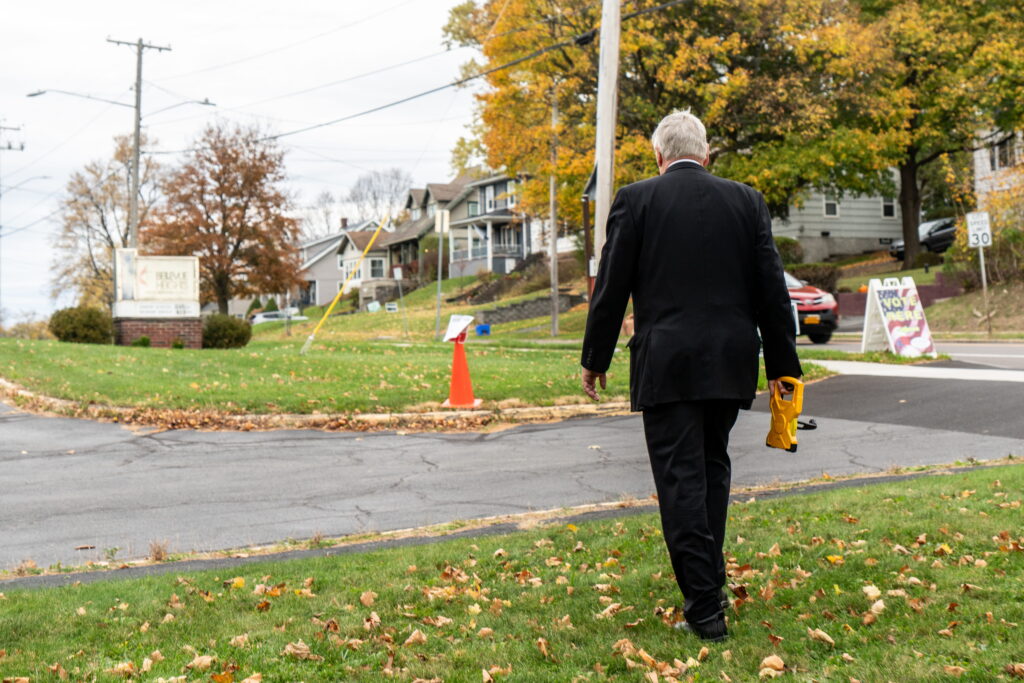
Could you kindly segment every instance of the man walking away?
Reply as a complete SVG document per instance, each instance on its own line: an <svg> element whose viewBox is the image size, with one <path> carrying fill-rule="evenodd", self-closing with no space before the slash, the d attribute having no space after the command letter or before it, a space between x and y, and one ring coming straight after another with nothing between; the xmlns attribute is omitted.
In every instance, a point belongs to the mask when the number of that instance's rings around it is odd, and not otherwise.
<svg viewBox="0 0 1024 683"><path fill-rule="evenodd" d="M756 390L760 329L769 389L774 391L780 377L802 375L796 352L790 300L772 235L769 211L761 194L748 186L709 174L709 148L703 123L689 112L676 112L662 119L652 139L660 175L625 187L616 195L607 221L607 237L588 318L581 363L583 390L596 401L598 383L603 390L628 300L633 298L635 335L629 342L631 409L643 412L644 430L658 497L664 535L677 581L684 597L684 628L707 640L718 641L727 638L724 610L728 605L723 554L731 469L727 450L729 435L740 408L749 409Z"/></svg>

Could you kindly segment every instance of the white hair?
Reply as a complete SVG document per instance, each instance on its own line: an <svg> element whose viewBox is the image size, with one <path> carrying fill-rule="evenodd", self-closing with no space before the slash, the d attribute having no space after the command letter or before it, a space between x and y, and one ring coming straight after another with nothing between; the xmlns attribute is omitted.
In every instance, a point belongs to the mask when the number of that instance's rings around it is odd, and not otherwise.
<svg viewBox="0 0 1024 683"><path fill-rule="evenodd" d="M665 160L670 161L686 157L695 157L702 160L708 154L709 148L706 135L706 129L702 122L688 110L674 112L662 119L652 136L651 140L655 150L660 153Z"/></svg>

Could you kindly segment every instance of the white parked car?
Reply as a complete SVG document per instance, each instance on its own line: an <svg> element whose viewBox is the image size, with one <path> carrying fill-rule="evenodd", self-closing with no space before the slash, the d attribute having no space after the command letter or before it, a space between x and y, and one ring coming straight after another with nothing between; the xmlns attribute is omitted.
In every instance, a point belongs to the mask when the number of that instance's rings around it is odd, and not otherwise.
<svg viewBox="0 0 1024 683"><path fill-rule="evenodd" d="M258 313L253 316L250 322L254 325L265 322L276 321L283 321L289 319L294 322L309 320L307 316L291 314L287 311L273 311Z"/></svg>

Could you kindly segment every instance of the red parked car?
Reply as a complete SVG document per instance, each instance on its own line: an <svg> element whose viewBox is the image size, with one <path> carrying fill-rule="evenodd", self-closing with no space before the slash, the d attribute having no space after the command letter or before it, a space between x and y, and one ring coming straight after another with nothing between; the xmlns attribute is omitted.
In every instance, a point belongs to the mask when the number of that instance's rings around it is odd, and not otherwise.
<svg viewBox="0 0 1024 683"><path fill-rule="evenodd" d="M799 334L808 336L811 341L816 344L823 344L828 342L838 325L838 304L834 296L816 287L810 285L794 277L788 273L784 273L791 300L796 303L799 320Z"/></svg>

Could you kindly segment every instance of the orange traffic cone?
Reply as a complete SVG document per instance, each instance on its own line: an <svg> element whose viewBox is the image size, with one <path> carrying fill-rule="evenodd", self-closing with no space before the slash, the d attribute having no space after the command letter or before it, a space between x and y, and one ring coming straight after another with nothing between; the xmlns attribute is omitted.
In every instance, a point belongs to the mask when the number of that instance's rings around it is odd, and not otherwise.
<svg viewBox="0 0 1024 683"><path fill-rule="evenodd" d="M453 407L474 408L480 406L483 401L474 398L471 380L464 345L466 335L464 331L459 337L454 340L454 346L452 372L449 397L442 405L446 407Z"/></svg>

